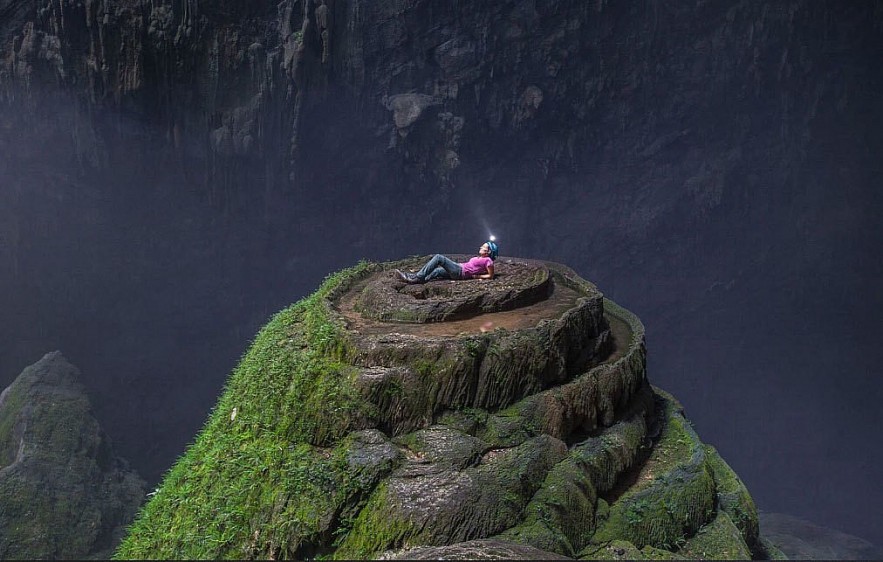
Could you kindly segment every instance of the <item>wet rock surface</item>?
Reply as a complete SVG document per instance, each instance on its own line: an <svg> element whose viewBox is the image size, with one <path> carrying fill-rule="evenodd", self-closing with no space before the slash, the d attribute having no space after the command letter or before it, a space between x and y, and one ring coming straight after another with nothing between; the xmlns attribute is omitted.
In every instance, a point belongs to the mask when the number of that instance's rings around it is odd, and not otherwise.
<svg viewBox="0 0 883 562"><path fill-rule="evenodd" d="M601 292L561 264L533 260L511 259L501 265L501 275L494 280L436 281L420 285L407 285L395 279L393 269L420 261L385 263L332 299L332 312L347 329L356 351L353 362L361 368L356 384L363 396L377 406L379 428L397 435L424 426L445 409L472 407L496 410L555 385L565 383L578 374L608 358L614 349L609 324L604 315ZM385 330L364 331L353 328L364 324L364 316L357 304L361 300L371 301L369 316L389 311L437 310L436 316L402 334L397 327L413 323L384 322ZM446 314L468 302L476 323L495 328L443 335L429 328L445 324ZM498 328L499 316L520 308L534 308L530 321ZM557 291L573 293L569 309L548 298ZM429 305L408 291L438 292ZM450 290L451 299L441 295Z"/></svg>
<svg viewBox="0 0 883 562"><path fill-rule="evenodd" d="M514 560L518 559L529 560L571 560L571 558L554 553L541 550L533 547L496 539L485 539L464 542L449 546L435 547L419 547L386 553L378 557L378 559L394 560Z"/></svg>
<svg viewBox="0 0 883 562"><path fill-rule="evenodd" d="M392 262L364 263L333 277L303 306L296 305L274 318L278 325L263 341L265 360L251 360L255 373L278 372L266 382L281 389L307 387L317 392L270 409L265 433L279 427L278 411L315 431L287 450L268 439L285 477L273 476L273 464L262 460L263 449L237 463L203 466L214 460L191 456L191 465L209 475L205 502L225 493L215 474L229 469L235 482L247 482L240 500L255 512L246 521L268 521L244 535L245 549L232 540L218 549L187 550L200 558L230 557L245 552L249 558L312 558L320 554L340 559L399 558L570 558L607 556L608 547L643 556L758 555L756 512L746 489L714 451L704 448L674 398L651 386L647 378L643 325L566 266L552 262L511 258L493 281L444 281L409 287L392 276L395 269L420 266L420 257ZM166 533L166 523L145 519L129 538L123 557L153 557L194 548L187 533ZM220 430L211 443L230 442L235 449L212 457L221 459L240 454L258 437L244 417L249 408L243 404L237 440ZM377 319L390 310L400 311L435 298L437 315L420 322ZM476 304L468 323L495 327L482 330L439 329L449 323L464 326L450 311L466 301ZM263 465L253 478L274 480L259 498L285 497L261 505L240 470ZM207 517L181 512L182 499L168 505L185 528ZM194 484L177 489L173 481L161 498L190 496ZM521 309L532 310L516 321L498 322ZM232 432L229 414L211 422ZM249 386L223 399L241 401ZM257 411L275 398L261 393ZM329 438L328 424L340 427L338 437ZM227 509L227 502L211 511L213 517ZM307 402L321 412L304 412ZM150 513L163 513L159 504Z"/></svg>
<svg viewBox="0 0 883 562"><path fill-rule="evenodd" d="M481 314L506 311L536 303L549 297L553 289L550 273L547 267L537 262L528 263L522 260L500 260L495 266L495 278L491 280L474 279L461 281L439 280L418 284L409 284L402 281L392 272L382 271L369 278L356 300L355 309L365 317L384 321L416 323L421 324L468 318ZM467 261L469 256L453 255L449 257L459 263ZM407 270L417 271L422 264L416 262L406 265Z"/></svg>
<svg viewBox="0 0 883 562"><path fill-rule="evenodd" d="M658 394L648 385L642 325L631 315L605 299L597 289L560 264L515 258L500 261L500 275L493 281L437 281L410 286L393 274L396 268L416 270L425 260L421 258L381 264L330 297L330 309L355 346L356 386L364 398L376 406L377 417L370 422L392 436L404 459L377 490L336 554L343 557L418 558L546 558L603 555L604 545L617 539L637 549L669 548L708 526L713 544L689 543L694 549L749 554L757 532L741 535L726 513L716 518L715 481L698 438L679 416L680 408L672 398ZM497 326L498 317L521 308L532 308L531 321ZM647 504L668 504L667 511L649 514L652 523L635 525ZM730 469L716 465L721 495ZM386 537L374 531L379 521L396 532ZM444 331L447 322L480 329ZM569 291L566 308L550 298ZM744 487L726 491L735 497ZM673 426L664 436L661 427ZM461 316L473 316L467 325Z"/></svg>

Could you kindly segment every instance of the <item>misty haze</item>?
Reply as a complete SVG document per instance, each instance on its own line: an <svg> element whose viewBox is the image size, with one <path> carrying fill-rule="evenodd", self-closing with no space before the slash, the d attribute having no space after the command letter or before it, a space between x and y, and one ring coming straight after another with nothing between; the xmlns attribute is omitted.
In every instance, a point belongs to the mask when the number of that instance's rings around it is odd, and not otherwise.
<svg viewBox="0 0 883 562"><path fill-rule="evenodd" d="M648 379L678 399L703 442L713 445L744 482L760 511L792 515L881 545L883 383L883 258L883 182L883 5L879 2L617 2L572 0L478 3L335 0L317 17L315 0L35 2L0 0L0 384L5 388L28 366L57 349L79 370L97 419L119 452L154 490L203 426L233 369L272 315L315 291L328 275L364 260L379 262L441 253L470 254L494 234L504 257L563 263L640 319L646 329Z"/></svg>

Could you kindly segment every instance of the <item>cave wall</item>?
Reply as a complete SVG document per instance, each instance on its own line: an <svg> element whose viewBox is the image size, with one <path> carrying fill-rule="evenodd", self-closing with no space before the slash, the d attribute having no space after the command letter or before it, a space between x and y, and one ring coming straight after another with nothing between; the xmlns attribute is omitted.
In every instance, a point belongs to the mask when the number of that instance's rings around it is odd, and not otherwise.
<svg viewBox="0 0 883 562"><path fill-rule="evenodd" d="M651 379L678 396L764 504L808 508L825 503L829 519L863 522L826 482L833 470L844 471L857 489L878 476L843 435L876 422L870 406L859 406L849 429L791 409L841 413L882 397L870 375L882 359L872 318L883 311L878 216L883 82L876 60L883 44L883 7L865 2L696 3L548 1L462 2L324 0L268 2L0 0L0 257L0 305L7 320L0 327L0 375L7 381L49 349L60 348L88 373L99 416L113 421L116 442L150 480L156 479L195 432L247 341L270 314L314 289L328 272L360 260L471 250L491 229L502 241L502 253L563 261L639 314L648 326ZM806 485L783 483L789 459L812 456ZM767 424L784 428L763 444L746 437ZM829 392L811 381L831 378L834 371L851 381ZM814 436L804 446L787 437L796 430Z"/></svg>

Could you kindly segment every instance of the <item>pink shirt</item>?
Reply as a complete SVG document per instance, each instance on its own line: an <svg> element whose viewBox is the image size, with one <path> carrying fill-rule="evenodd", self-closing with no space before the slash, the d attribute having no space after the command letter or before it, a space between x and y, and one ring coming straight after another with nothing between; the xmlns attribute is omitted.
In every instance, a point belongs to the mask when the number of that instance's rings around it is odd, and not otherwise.
<svg viewBox="0 0 883 562"><path fill-rule="evenodd" d="M470 278L487 273L489 267L493 266L494 263L492 259L488 257L482 257L478 256L476 257L472 257L467 263L460 263L464 278Z"/></svg>

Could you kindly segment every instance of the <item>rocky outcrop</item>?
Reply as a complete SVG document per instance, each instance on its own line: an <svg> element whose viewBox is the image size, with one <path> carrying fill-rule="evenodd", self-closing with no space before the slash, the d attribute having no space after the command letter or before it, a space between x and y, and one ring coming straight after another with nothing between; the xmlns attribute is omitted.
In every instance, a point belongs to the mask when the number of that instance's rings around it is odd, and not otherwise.
<svg viewBox="0 0 883 562"><path fill-rule="evenodd" d="M92 414L85 390L79 380L79 371L58 352L52 352L24 370L20 376L0 394L0 559L60 559L107 558L120 541L125 528L132 520L145 495L145 483L114 451Z"/></svg>
<svg viewBox="0 0 883 562"><path fill-rule="evenodd" d="M485 291L481 285L456 283L411 285L391 284L386 276L372 278L359 292L354 309L364 317L376 320L421 323L439 322L473 317L483 313L500 312L529 305L546 299L553 289L548 268L541 265L510 261L497 272L497 281L492 292ZM469 256L453 255L449 258L459 262L468 260Z"/></svg>
<svg viewBox="0 0 883 562"><path fill-rule="evenodd" d="M747 489L714 451L700 442L675 399L647 383L643 326L635 316L603 297L596 287L562 264L510 258L498 260L496 280L438 281L416 287L399 281L392 269L416 266L418 259L378 264L365 262L330 277L315 295L275 315L238 366L204 431L169 474L116 554L123 558L168 557L305 558L320 555L343 559L421 557L604 558L620 550L634 557L749 557L760 554L756 510ZM446 299L473 303L453 319L447 317ZM542 294L513 305L511 297L544 285ZM439 316L418 314L437 298ZM408 322L390 320L392 314L404 314Z"/></svg>

